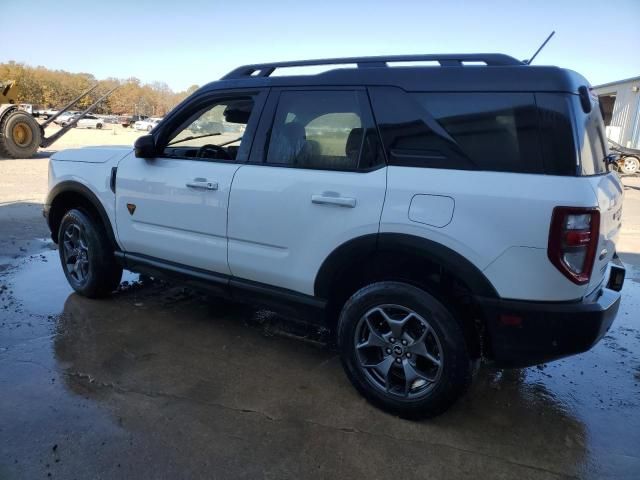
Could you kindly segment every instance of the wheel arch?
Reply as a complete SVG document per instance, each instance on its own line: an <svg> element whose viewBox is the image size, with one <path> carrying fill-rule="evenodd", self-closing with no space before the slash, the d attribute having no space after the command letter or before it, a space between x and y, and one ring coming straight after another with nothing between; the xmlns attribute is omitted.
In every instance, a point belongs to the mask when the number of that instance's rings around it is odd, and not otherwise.
<svg viewBox="0 0 640 480"><path fill-rule="evenodd" d="M445 269L461 279L473 295L490 298L498 298L498 293L482 271L467 259L453 250L439 243L415 235L394 233L379 233L366 235L352 239L340 245L325 259L316 276L314 284L314 292L317 297L328 299L332 290L347 271L371 269L368 265L358 268L359 264L364 261L379 263L382 258L397 256L416 259L420 264L426 261L439 266Z"/></svg>
<svg viewBox="0 0 640 480"><path fill-rule="evenodd" d="M97 196L86 186L76 181L63 181L56 185L48 194L45 205L45 211L48 211L47 220L53 241L57 243L57 232L63 217L66 212L73 208L80 208L84 210L103 226L108 238L115 250L119 250L118 244L113 230L111 222L106 211Z"/></svg>
<svg viewBox="0 0 640 480"><path fill-rule="evenodd" d="M337 247L325 260L316 277L314 287L316 296L327 300L326 321L329 328L333 327L345 302L359 289L373 282L386 281L397 281L407 283L424 290L445 302L461 325L472 357L479 358L491 349L486 342L484 313L476 297L499 298L497 291L479 268L457 252L439 243L409 234L381 233L368 235L351 240Z"/></svg>

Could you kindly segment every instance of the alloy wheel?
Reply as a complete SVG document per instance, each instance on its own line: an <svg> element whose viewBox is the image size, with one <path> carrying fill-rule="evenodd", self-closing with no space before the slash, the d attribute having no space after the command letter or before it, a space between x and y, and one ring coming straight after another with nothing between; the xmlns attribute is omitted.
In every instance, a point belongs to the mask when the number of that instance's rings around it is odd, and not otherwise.
<svg viewBox="0 0 640 480"><path fill-rule="evenodd" d="M359 367L373 386L381 392L399 397L413 399L422 397L431 391L441 377L444 363L443 352L439 338L427 320L409 308L398 305L387 304L374 307L365 313L359 320L355 330L355 349Z"/></svg>
<svg viewBox="0 0 640 480"><path fill-rule="evenodd" d="M85 235L82 228L78 224L72 223L67 226L64 233L63 247L64 264L66 271L71 278L80 284L84 283L89 273L89 252Z"/></svg>

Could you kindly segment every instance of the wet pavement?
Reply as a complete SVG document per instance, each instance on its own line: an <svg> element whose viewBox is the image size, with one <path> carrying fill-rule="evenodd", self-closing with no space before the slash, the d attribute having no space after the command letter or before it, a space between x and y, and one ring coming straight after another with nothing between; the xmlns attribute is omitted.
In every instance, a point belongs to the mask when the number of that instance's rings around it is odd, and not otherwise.
<svg viewBox="0 0 640 480"><path fill-rule="evenodd" d="M322 332L303 330L267 312L206 297L179 287L157 282L145 283L130 273L120 290L109 300L89 300L71 292L50 242L39 242L37 251L25 257L0 260L0 479L27 478L491 478L640 478L640 263L633 253L620 313L610 332L591 352L539 367L502 371L483 365L471 390L451 411L431 421L415 422L401 420L369 406L348 383L335 352L324 345Z"/></svg>

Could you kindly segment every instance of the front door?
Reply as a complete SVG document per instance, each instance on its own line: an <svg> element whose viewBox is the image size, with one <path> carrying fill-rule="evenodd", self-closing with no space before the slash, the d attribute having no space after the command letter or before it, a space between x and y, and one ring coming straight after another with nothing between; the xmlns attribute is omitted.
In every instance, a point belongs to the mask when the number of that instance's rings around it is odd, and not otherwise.
<svg viewBox="0 0 640 480"><path fill-rule="evenodd" d="M120 161L117 171L116 190L116 218L118 238L125 251L163 261L228 275L227 250L227 208L232 179L241 164L247 159L254 129L266 93L252 92L228 92L194 98L191 105L180 109L181 114L168 118L167 123L155 132L158 157L148 159L138 158L132 153Z"/></svg>

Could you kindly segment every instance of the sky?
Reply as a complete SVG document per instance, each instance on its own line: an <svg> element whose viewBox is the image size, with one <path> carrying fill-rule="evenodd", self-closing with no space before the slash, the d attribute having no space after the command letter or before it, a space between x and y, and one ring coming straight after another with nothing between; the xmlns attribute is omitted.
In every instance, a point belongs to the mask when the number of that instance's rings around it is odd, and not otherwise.
<svg viewBox="0 0 640 480"><path fill-rule="evenodd" d="M94 74L98 79L136 77L145 82L162 81L176 91L215 80L240 64L331 57L403 54L500 52L522 59L529 58L550 32L555 29L556 35L535 60L536 64L555 65L579 71L594 85L640 75L640 0L536 0L433 1L371 0L258 1L252 0L203 1L67 0L0 0L0 63L12 60L35 66Z"/></svg>

